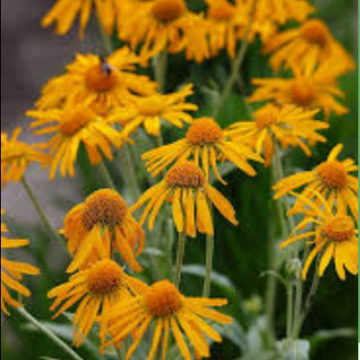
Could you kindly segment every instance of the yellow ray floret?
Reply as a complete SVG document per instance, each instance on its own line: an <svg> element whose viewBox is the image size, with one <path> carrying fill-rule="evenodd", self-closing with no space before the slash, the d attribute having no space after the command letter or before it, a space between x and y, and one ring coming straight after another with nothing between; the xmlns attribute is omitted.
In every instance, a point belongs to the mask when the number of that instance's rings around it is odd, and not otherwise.
<svg viewBox="0 0 360 360"><path fill-rule="evenodd" d="M51 156L50 179L54 179L57 169L64 178L66 175L75 176L74 166L76 162L79 149L81 144L84 145L89 156L90 161L93 165L101 163L102 155L111 160L113 159L111 145L119 148L123 142L122 137L118 131L113 128L104 118L92 111L89 107L83 105L69 106L61 109L56 109L28 111L26 115L38 119L31 123L31 128L35 129L35 135L53 134L52 138L43 147L48 148Z"/></svg>
<svg viewBox="0 0 360 360"><path fill-rule="evenodd" d="M133 97L123 106L116 108L109 117L109 122L118 122L123 126L123 130L122 134L126 137L133 133L143 124L146 132L151 135L156 136L160 134L161 124L162 120L167 122L177 127L182 128L184 122L191 123L192 118L187 112L199 109L195 104L185 103L185 98L193 94L193 86L190 84L180 90L170 94L165 94L155 93L152 95L141 97Z"/></svg>
<svg viewBox="0 0 360 360"><path fill-rule="evenodd" d="M357 172L358 167L350 157L342 161L338 160L338 156L344 145L339 144L330 151L327 160L323 162L310 171L301 172L290 176L279 181L274 187L275 193L274 197L277 199L296 189L303 188L302 195L312 201L315 199L314 191L318 192L328 200L331 206L335 203L343 209L349 208L354 216L358 219L358 178L350 173ZM295 204L294 209L301 209L302 201L298 200Z"/></svg>
<svg viewBox="0 0 360 360"><path fill-rule="evenodd" d="M131 298L138 293L146 290L146 285L139 280L135 278L128 276L118 264L110 259L105 258L98 261L86 269L79 271L70 277L69 281L52 289L48 294L48 298L55 298L50 310L58 309L53 317L54 319L66 311L74 305L78 304L73 321L74 325L74 346L80 346L96 322L100 322L100 338L103 344L105 338L106 318L116 304Z"/></svg>
<svg viewBox="0 0 360 360"><path fill-rule="evenodd" d="M229 138L227 129L222 130L213 118L201 118L193 121L187 133L185 138L168 145L151 150L144 154L142 158L146 161L146 167L154 176L158 175L161 171L174 162L191 158L196 164L200 166L200 159L206 179L209 179L210 168L212 169L217 179L224 183L217 167L217 162L226 160L232 163L249 176L256 176L255 170L249 165L248 160L262 161L261 157L253 152L254 151L247 146L239 142L235 142Z"/></svg>
<svg viewBox="0 0 360 360"><path fill-rule="evenodd" d="M146 76L135 74L136 66L140 62L140 58L131 52L127 47L123 47L106 58L102 58L93 54L78 54L75 60L67 66L64 74L50 80L44 87L40 98L36 103L36 107L41 109L63 106L64 102L73 105L84 104L94 106L97 112L105 114L113 108L122 104L131 95L149 95L155 91L156 85Z"/></svg>
<svg viewBox="0 0 360 360"><path fill-rule="evenodd" d="M18 139L23 129L19 127L14 130L11 138L9 138L7 133L3 132L1 134L1 187L5 186L9 182L19 182L23 177L27 169L28 165L34 162L40 163L44 166L48 165L49 161L49 157L39 150L43 147L43 144L29 144Z"/></svg>
<svg viewBox="0 0 360 360"><path fill-rule="evenodd" d="M15 308L23 305L11 296L9 289L13 290L24 296L29 297L32 293L18 281L23 280L23 275L39 275L39 269L31 265L21 262L13 261L1 256L1 311L9 316L9 312L7 308L7 304ZM3 249L13 249L23 247L29 245L29 240L25 239L9 239L1 235L1 251L3 255ZM1 222L1 234L6 233L8 230L5 224ZM1 216L4 216L5 211L1 209Z"/></svg>
<svg viewBox="0 0 360 360"><path fill-rule="evenodd" d="M135 271L141 271L141 267L135 257L140 254L144 245L144 235L142 229L132 216L125 201L116 191L109 189L101 189L88 196L86 200L69 211L64 221L64 235L67 239L67 244L69 252L75 256L67 271L72 272L89 264L99 259L99 257L109 257L112 251L118 251L121 255L124 261Z"/></svg>
<svg viewBox="0 0 360 360"><path fill-rule="evenodd" d="M306 242L314 246L306 259L302 272L302 276L305 280L310 266L318 255L319 259L317 271L320 277L323 275L331 260L334 259L335 266L338 277L344 281L346 277L345 269L354 275L358 275L358 232L355 226L354 220L348 215L346 209L339 207L336 212L332 209L332 205L319 193L313 190L313 198L318 201L312 201L303 195L291 194L295 196L306 205L305 217L293 230L288 239L281 244L281 248L287 246L302 239L311 239ZM308 230L309 225L312 229Z"/></svg>
<svg viewBox="0 0 360 360"><path fill-rule="evenodd" d="M318 113L318 110L305 110L297 106L289 105L278 107L272 104L269 104L257 110L254 114L254 121L244 122L238 122L229 127L228 133L234 142L241 141L252 145L256 150L260 154L264 153L265 159L265 165L270 165L273 155L276 141L280 143L282 147L300 147L308 157L312 154L308 144L314 145L317 142L325 142L326 138L318 133L317 131L330 127L326 122L314 120L314 116Z"/></svg>
<svg viewBox="0 0 360 360"><path fill-rule="evenodd" d="M191 349L187 344L186 337L196 354L200 357L210 357L210 351L206 337L218 343L222 341L220 334L208 324L207 320L222 324L230 324L233 319L210 308L223 306L227 304L227 300L223 299L193 298L183 296L174 285L166 279L155 283L147 288L144 292L132 298L119 303L113 310L109 317L109 325L108 331L112 339L107 345L115 343L129 335L132 331L136 329L136 336L126 355L126 360L130 359L137 349L148 329L154 324L155 328L150 349L147 360L158 359L165 360L167 354L169 339L173 336L182 356L186 360L192 360Z"/></svg>
<svg viewBox="0 0 360 360"><path fill-rule="evenodd" d="M323 110L326 119L328 119L331 113L342 115L348 113L348 109L337 101L337 97L344 98L345 96L344 92L339 89L336 78L339 74L337 67L328 63L313 71L302 71L294 70L294 77L286 79L284 78L252 79L252 83L258 87L248 99L248 102L256 102L266 100L270 100L282 105L288 104L292 104L303 107L307 109L314 109L319 108Z"/></svg>
<svg viewBox="0 0 360 360"><path fill-rule="evenodd" d="M118 5L116 0L58 0L49 12L42 18L41 25L46 28L56 23L56 28L55 30L57 35L63 35L67 34L75 21L78 14L79 16L79 35L82 39L84 35L84 31L88 25L92 10L95 8L97 17L101 25L108 34L111 34L114 28L116 18L116 14Z"/></svg>
<svg viewBox="0 0 360 360"><path fill-rule="evenodd" d="M195 237L197 231L212 235L214 231L213 226L210 209L210 202L217 208L219 212L233 224L237 226L237 221L235 217L235 210L226 198L206 181L204 174L200 168L192 162L186 161L182 161L174 165L167 173L163 180L143 193L136 204L131 207L132 212L146 204L140 220L142 225L149 216L148 225L150 230L153 229L156 217L162 206L167 201L171 203L174 222L178 232L185 232L188 236Z"/></svg>
<svg viewBox="0 0 360 360"><path fill-rule="evenodd" d="M277 72L283 64L287 68L294 68L306 71L324 63L331 62L341 68L340 72L344 73L355 69L355 64L352 58L345 50L340 43L335 40L332 36L329 29L323 21L316 19L310 19L301 26L293 29L287 30L275 36L266 43L264 50L267 53L274 52L269 62Z"/></svg>

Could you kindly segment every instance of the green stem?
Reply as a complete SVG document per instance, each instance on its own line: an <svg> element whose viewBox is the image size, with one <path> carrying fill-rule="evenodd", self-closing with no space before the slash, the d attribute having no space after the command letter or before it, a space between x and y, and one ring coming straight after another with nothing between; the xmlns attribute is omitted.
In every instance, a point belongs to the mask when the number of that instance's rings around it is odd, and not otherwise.
<svg viewBox="0 0 360 360"><path fill-rule="evenodd" d="M115 190L116 188L111 176L111 175L108 169L103 161L102 160L98 167L100 172L107 187Z"/></svg>
<svg viewBox="0 0 360 360"><path fill-rule="evenodd" d="M114 50L110 36L106 33L99 19L100 18L97 18L98 30L100 37L101 42L103 46L104 56L109 56L113 51Z"/></svg>
<svg viewBox="0 0 360 360"><path fill-rule="evenodd" d="M212 235L207 234L206 237L206 268L204 281L203 290L203 297L208 297L210 296L211 286L211 275L213 266L214 248L214 236ZM212 208L210 205L211 220L213 223L212 212Z"/></svg>
<svg viewBox="0 0 360 360"><path fill-rule="evenodd" d="M213 117L217 118L232 90L234 85L238 79L238 73L243 63L249 44L249 40L250 36L256 8L257 0L254 0L252 6L250 14L249 21L244 38L243 39L236 57L233 63L232 70L231 74L226 83L220 98L219 103L214 112Z"/></svg>
<svg viewBox="0 0 360 360"><path fill-rule="evenodd" d="M293 285L291 281L289 281L287 287L287 300L286 309L287 307L286 316L286 336L289 340L291 338L292 328L293 330L294 310L293 306L294 300L294 290Z"/></svg>
<svg viewBox="0 0 360 360"><path fill-rule="evenodd" d="M160 53L154 58L154 75L155 79L158 84L159 91L161 92L165 92L166 82L167 69L168 61L168 55L166 50L165 50Z"/></svg>
<svg viewBox="0 0 360 360"><path fill-rule="evenodd" d="M185 253L185 251L186 235L185 230L184 231L179 233L178 242L175 270L174 279L174 283L177 288L180 284L182 267Z"/></svg>
<svg viewBox="0 0 360 360"><path fill-rule="evenodd" d="M21 181L22 184L27 194L38 214L43 224L48 232L49 233L61 244L65 252L68 254L68 252L65 244L63 240L59 234L53 227L44 212L37 198L30 185L24 176Z"/></svg>
<svg viewBox="0 0 360 360"><path fill-rule="evenodd" d="M25 309L25 308L21 307L16 309L19 314L25 319L31 323L58 346L66 353L70 356L71 359L78 360L83 360L73 349L59 338L49 329L44 325L41 323L34 317Z"/></svg>

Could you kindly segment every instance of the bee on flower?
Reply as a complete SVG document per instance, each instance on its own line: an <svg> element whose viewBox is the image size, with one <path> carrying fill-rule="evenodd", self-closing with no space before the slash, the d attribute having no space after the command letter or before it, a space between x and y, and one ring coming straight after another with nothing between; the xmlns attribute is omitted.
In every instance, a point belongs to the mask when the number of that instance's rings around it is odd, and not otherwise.
<svg viewBox="0 0 360 360"><path fill-rule="evenodd" d="M1 187L3 187L10 182L18 182L22 180L29 165L34 162L38 163L45 167L49 164L49 157L39 149L43 149L43 144L29 144L18 139L22 131L22 127L17 127L13 132L10 138L6 132L1 132Z"/></svg>
<svg viewBox="0 0 360 360"><path fill-rule="evenodd" d="M67 246L70 253L74 255L74 259L66 270L71 273L78 269L82 269L95 262L100 258L109 257L114 252L119 252L123 259L134 271L141 272L141 267L135 257L142 252L144 244L144 233L140 226L132 216L124 199L115 190L107 189L101 189L88 196L84 202L77 205L71 209L65 217L63 233L67 240Z"/></svg>
<svg viewBox="0 0 360 360"><path fill-rule="evenodd" d="M283 148L292 147L299 147L308 156L312 155L309 145L313 145L317 142L326 142L326 138L317 132L320 130L326 129L330 126L326 122L315 120L314 117L318 112L318 110L308 110L292 105L287 105L280 107L270 103L253 113L254 121L243 121L235 123L229 127L228 134L233 142L239 141L247 143L252 145L258 154L264 154L265 160L265 166L270 165L274 154L276 142L279 142Z"/></svg>
<svg viewBox="0 0 360 360"><path fill-rule="evenodd" d="M99 333L102 345L104 344L106 333L105 334L107 316L119 302L132 298L137 294L144 291L147 285L137 279L126 274L122 267L112 260L108 258L102 258L84 270L80 270L70 277L66 283L57 286L48 292L48 298L54 298L54 301L50 308L51 311L57 310L53 317L54 319L69 309L77 303L75 314L73 321L74 325L74 345L78 347L82 344L96 322L100 322L100 329Z"/></svg>
<svg viewBox="0 0 360 360"><path fill-rule="evenodd" d="M358 216L358 178L350 173L357 172L358 167L350 157L340 162L338 157L343 147L343 144L337 144L330 152L326 160L317 166L312 170L298 173L285 178L281 180L273 187L275 191L275 200L291 192L296 189L303 188L302 192L302 196L313 202L316 197L314 191L318 192L328 200L329 204L336 204L344 212L349 208L353 215L357 220ZM294 211L301 209L303 205L303 201L299 198L294 205Z"/></svg>
<svg viewBox="0 0 360 360"><path fill-rule="evenodd" d="M262 158L247 146L239 142L234 142L228 135L227 129L222 130L213 118L203 118L194 120L188 130L185 138L168 145L151 150L145 153L142 157L146 162L146 166L149 172L156 176L169 165L177 161L185 160L191 158L197 166L201 162L203 171L207 180L209 180L210 166L216 177L220 182L225 183L218 170L217 162L226 160L232 163L249 176L255 176L256 172L248 162L250 160L254 160L259 162L263 162Z"/></svg>
<svg viewBox="0 0 360 360"><path fill-rule="evenodd" d="M119 302L110 313L108 323L111 325L107 328L112 340L105 344L109 346L129 335L135 329L136 335L132 344L127 351L126 358L130 359L137 349L144 337L146 331L154 324L155 328L152 340L152 344L147 359L152 360L160 350L159 359L165 360L168 350L168 343L172 334L183 358L187 360L194 359L185 338L188 340L198 357L210 357L210 352L206 337L216 342L222 342L220 334L204 320L209 320L222 324L230 324L233 319L209 307L220 307L227 304L227 300L223 299L195 298L187 297L180 293L173 283L167 280L163 280L155 283L136 296Z"/></svg>
<svg viewBox="0 0 360 360"><path fill-rule="evenodd" d="M39 275L39 269L32 265L7 259L3 255L3 250L20 248L28 245L30 240L24 239L10 239L2 235L4 233L8 232L7 226L3 223L1 223L1 296L1 310L4 314L9 315L7 304L14 308L22 306L21 302L12 297L9 290L10 289L17 292L22 296L29 297L32 293L19 281L23 279L23 275ZM5 214L5 210L1 210L1 217Z"/></svg>
<svg viewBox="0 0 360 360"><path fill-rule="evenodd" d="M84 144L91 164L99 164L102 160L103 155L111 161L113 157L111 146L112 145L119 149L123 142L123 138L118 131L113 128L110 123L106 122L104 118L97 114L87 106L81 105L72 106L68 105L63 108L27 111L26 115L37 119L31 123L31 128L36 129L34 133L38 135L52 134L51 139L43 147L50 149L51 163L49 176L52 181L55 177L56 173L59 170L62 177L68 175L75 176L75 170L74 168L81 143Z"/></svg>
<svg viewBox="0 0 360 360"><path fill-rule="evenodd" d="M331 260L334 259L335 266L338 277L342 280L346 280L346 274L345 269L354 275L358 275L358 231L355 227L354 219L348 215L346 209L340 206L335 212L332 206L332 203L328 201L317 191L313 191L311 197L317 201L310 200L306 197L300 194L290 193L306 205L305 217L293 230L288 239L281 244L282 248L300 240L311 239L306 241L313 247L306 259L302 272L302 276L305 280L309 269L315 258L319 255L319 261L317 270L319 277L323 275ZM311 230L307 230L308 226L312 226Z"/></svg>
<svg viewBox="0 0 360 360"><path fill-rule="evenodd" d="M146 204L145 208L140 219L140 224L144 223L147 217L149 217L148 222L149 229L152 230L158 213L165 202L169 201L172 206L172 212L175 225L179 233L185 232L188 236L195 237L197 231L211 235L214 233L213 224L209 204L210 201L224 217L233 224L237 225L238 223L235 217L235 210L227 199L217 190L208 183L204 174L200 168L195 163L188 161L182 161L176 163L166 174L163 180L146 191L142 194L136 204L131 207L132 213Z"/></svg>

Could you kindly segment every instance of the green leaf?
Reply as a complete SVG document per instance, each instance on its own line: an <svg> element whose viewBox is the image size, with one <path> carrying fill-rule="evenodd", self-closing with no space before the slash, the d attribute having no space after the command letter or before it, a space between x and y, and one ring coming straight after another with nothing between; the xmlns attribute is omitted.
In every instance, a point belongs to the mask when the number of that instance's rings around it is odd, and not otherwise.
<svg viewBox="0 0 360 360"><path fill-rule="evenodd" d="M311 350L314 351L314 349L322 343L336 338L356 338L357 334L356 330L351 328L340 328L336 329L326 330L327 329L317 331L314 335L311 336L309 340L311 345Z"/></svg>
<svg viewBox="0 0 360 360"><path fill-rule="evenodd" d="M234 319L233 323L224 325L225 324L212 324L212 327L219 332L222 336L227 338L232 341L235 345L237 345L240 350L244 352L247 348L247 339L246 334L243 328L240 323L236 320Z"/></svg>

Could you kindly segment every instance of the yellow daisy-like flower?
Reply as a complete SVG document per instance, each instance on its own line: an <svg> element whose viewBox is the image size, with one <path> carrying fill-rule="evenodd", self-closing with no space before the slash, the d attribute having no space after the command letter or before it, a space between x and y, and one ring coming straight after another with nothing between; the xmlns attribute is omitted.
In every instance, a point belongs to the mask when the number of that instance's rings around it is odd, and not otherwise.
<svg viewBox="0 0 360 360"><path fill-rule="evenodd" d="M258 87L254 92L247 100L249 102L256 102L266 100L270 100L282 105L288 104L292 104L303 107L307 109L312 109L321 108L324 112L325 117L327 120L332 112L338 115L343 115L348 113L348 109L338 102L336 97L344 98L345 94L338 87L336 78L339 74L337 67L333 67L328 64L318 68L314 71L302 72L294 69L294 78L287 78L252 79L252 83Z"/></svg>
<svg viewBox="0 0 360 360"><path fill-rule="evenodd" d="M274 186L275 194L275 200L294 190L305 186L302 192L302 196L307 198L313 201L315 197L314 191L318 192L327 199L330 204L335 203L343 209L349 208L354 216L358 219L358 178L350 174L357 171L358 167L350 157L342 161L338 161L338 156L344 146L338 143L331 151L328 156L327 160L318 165L312 170L295 174L281 180ZM304 205L300 199L295 204L294 209L300 209Z"/></svg>
<svg viewBox="0 0 360 360"><path fill-rule="evenodd" d="M127 299L130 299L139 292L146 290L146 285L135 278L128 276L120 266L114 261L105 258L98 261L84 270L79 271L70 277L69 281L52 289L48 294L48 298L56 298L50 309L53 311L59 308L53 317L54 319L74 305L78 303L73 322L74 324L74 346L80 346L88 335L95 322L100 321L100 338L104 343L105 337L106 318L108 314L113 311L115 305Z"/></svg>
<svg viewBox="0 0 360 360"><path fill-rule="evenodd" d="M219 181L225 183L220 174L217 167L217 162L226 160L231 162L248 175L255 176L256 174L255 170L249 165L248 160L250 159L262 162L261 157L253 152L253 150L239 142L235 142L227 136L229 131L221 129L214 119L210 118L201 118L193 121L189 128L185 138L168 145L157 148L149 151L141 157L146 160L146 168L155 176L172 163L179 160L185 160L192 157L196 165L200 165L200 158L205 176L209 180L210 166Z"/></svg>
<svg viewBox="0 0 360 360"><path fill-rule="evenodd" d="M340 43L335 40L332 36L329 29L323 21L316 19L311 19L306 22L300 27L284 31L274 37L265 44L264 51L267 53L275 51L270 60L271 65L277 72L283 64L287 68L296 68L302 70L312 69L316 66L328 61L338 64L341 68L341 72L344 73L355 69L355 64L353 60Z"/></svg>
<svg viewBox="0 0 360 360"><path fill-rule="evenodd" d="M222 341L220 334L209 325L204 319L223 324L230 324L233 320L228 316L224 315L208 307L221 307L227 304L227 299L192 298L183 296L169 280L164 280L155 283L147 288L144 292L132 298L120 302L113 310L109 317L110 325L109 330L112 340L108 345L115 343L128 335L131 331L136 330L135 340L128 350L126 359L130 359L135 352L149 327L154 323L155 327L151 348L146 360L151 360L156 356L161 346L161 355L159 359L165 360L171 331L183 358L187 360L193 359L188 345L184 338L184 334L199 357L210 357L210 351L206 338L207 337L218 343Z"/></svg>
<svg viewBox="0 0 360 360"><path fill-rule="evenodd" d="M331 205L319 193L314 191L312 196L318 199L318 204L301 195L291 194L298 196L299 200L304 202L307 206L306 217L293 230L289 238L282 243L280 247L284 247L302 239L314 238L307 242L314 245L305 262L301 276L305 279L310 266L317 255L320 254L320 259L318 269L319 276L323 275L331 260L334 259L336 271L341 281L346 279L345 269L354 275L358 275L358 231L355 227L354 220L348 215L346 211L340 207L335 214ZM306 231L306 227L313 225L314 230ZM295 234L300 231L304 231L298 235Z"/></svg>
<svg viewBox="0 0 360 360"><path fill-rule="evenodd" d="M314 116L317 114L318 110L305 110L302 108L291 105L286 105L282 107L278 107L273 104L268 104L254 112L254 121L237 122L229 127L228 132L230 138L252 144L256 150L256 152L260 154L264 153L266 167L271 163L275 146L274 140L279 142L284 148L290 147L300 147L308 157L312 154L308 144L314 145L317 142L326 142L326 138L316 131L329 128L329 124L322 121L314 120Z"/></svg>
<svg viewBox="0 0 360 360"><path fill-rule="evenodd" d="M112 251L118 251L121 255L124 261L135 271L141 271L141 267L135 257L140 254L144 245L144 234L140 226L132 216L124 199L116 191L109 189L101 189L88 196L84 202L79 204L69 211L64 221L64 235L68 240L67 246L70 253L74 255L74 258L66 271L73 272L78 269L87 266L100 258L109 257Z"/></svg>
<svg viewBox="0 0 360 360"><path fill-rule="evenodd" d="M150 230L153 229L156 217L164 202L169 201L172 205L173 218L178 232L184 232L189 236L196 237L196 230L202 233L213 235L214 230L209 207L209 199L222 215L229 220L232 224L237 225L237 221L235 217L235 210L227 199L217 190L208 183L201 169L192 162L186 161L182 161L174 165L167 173L163 180L143 193L136 204L131 207L132 212L141 207L147 203L140 220L140 224L144 223L147 216L149 216L148 225Z"/></svg>
<svg viewBox="0 0 360 360"><path fill-rule="evenodd" d="M25 263L9 260L2 256L1 257L1 311L9 316L9 312L6 305L9 305L16 308L22 306L20 302L14 299L9 292L9 288L17 292L23 296L29 297L32 293L18 281L23 280L23 275L39 275L39 269L31 265ZM1 235L1 251L3 254L3 249L13 249L23 247L29 245L29 240L25 239L9 239ZM5 224L1 222L1 234L8 232L8 230ZM1 216L4 216L5 211L1 209Z"/></svg>
<svg viewBox="0 0 360 360"><path fill-rule="evenodd" d="M66 103L73 105L83 104L93 106L95 106L97 112L107 114L107 112L113 108L123 104L130 96L137 95L148 95L153 93L156 88L156 83L152 82L147 76L142 76L134 73L136 66L141 60L126 47L123 47L105 59L93 54L77 55L75 61L68 65L64 74L49 81L43 89L41 97L36 103L36 107L42 109L50 107L59 107Z"/></svg>
<svg viewBox="0 0 360 360"><path fill-rule="evenodd" d="M52 138L43 147L49 148L52 158L50 172L50 179L54 179L58 168L62 177L67 175L75 176L74 164L75 165L80 145L84 144L92 164L97 164L101 162L102 156L99 150L109 159L113 159L111 144L118 148L122 145L122 137L119 132L112 128L101 116L97 115L88 107L82 105L68 106L62 109L55 109L28 111L27 115L38 119L31 123L31 128L42 128L35 131L35 135L53 134Z"/></svg>
<svg viewBox="0 0 360 360"><path fill-rule="evenodd" d="M5 186L9 182L19 182L23 177L27 169L28 165L34 162L40 163L44 166L48 164L49 160L48 156L37 149L43 146L39 144L31 145L26 143L18 139L22 131L22 127L17 127L14 131L11 138L8 137L7 133L3 132L1 134L1 187Z"/></svg>
<svg viewBox="0 0 360 360"><path fill-rule="evenodd" d="M189 84L177 92L169 94L164 94L156 93L152 95L141 97L133 97L126 105L115 109L109 118L109 122L118 122L123 126L123 130L122 134L127 137L138 129L142 124L148 134L156 136L160 134L161 122L162 120L166 121L179 128L183 128L183 122L190 123L192 118L186 111L195 111L199 108L195 104L185 103L185 98L193 93L193 85Z"/></svg>
<svg viewBox="0 0 360 360"><path fill-rule="evenodd" d="M199 62L210 56L206 35L208 24L201 15L196 14L189 11L184 0L154 0L152 1L135 1L133 6L127 7L127 11L120 11L118 20L119 32L119 37L130 44L131 48L135 50L141 45L140 53L142 58L150 58L166 49L172 53L179 52L185 49L188 60L194 59Z"/></svg>
<svg viewBox="0 0 360 360"><path fill-rule="evenodd" d="M79 13L79 35L82 39L84 35L84 31L88 24L93 7L95 6L96 14L101 24L107 33L111 34L114 28L116 18L117 4L117 0L58 0L52 8L43 18L41 22L42 27L48 27L56 23L56 35L64 35L68 33Z"/></svg>

